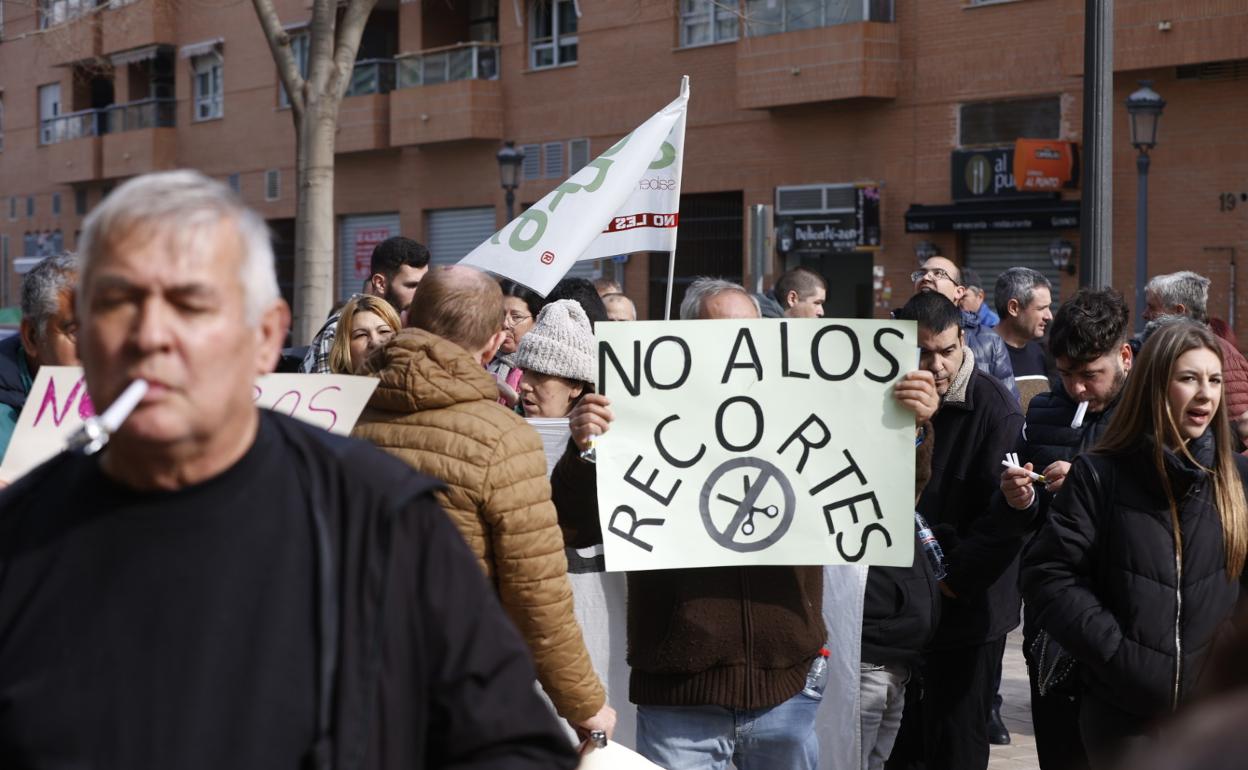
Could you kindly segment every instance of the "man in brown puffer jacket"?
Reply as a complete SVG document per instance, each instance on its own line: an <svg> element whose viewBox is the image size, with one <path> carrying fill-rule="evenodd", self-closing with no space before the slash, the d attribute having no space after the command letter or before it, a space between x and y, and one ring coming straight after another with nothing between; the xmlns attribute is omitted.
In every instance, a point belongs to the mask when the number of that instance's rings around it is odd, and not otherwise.
<svg viewBox="0 0 1248 770"><path fill-rule="evenodd" d="M381 380L353 434L370 441L416 468L443 481L447 486L435 494L471 548L533 653L540 682L558 710L584 737L591 730L613 731L616 717L592 665L575 617L562 536L551 500L544 452L539 436L522 418L498 404L496 379L484 369L502 341L503 294L492 278L469 267L447 267L431 271L421 284L409 315L409 326L370 358L367 368Z"/></svg>

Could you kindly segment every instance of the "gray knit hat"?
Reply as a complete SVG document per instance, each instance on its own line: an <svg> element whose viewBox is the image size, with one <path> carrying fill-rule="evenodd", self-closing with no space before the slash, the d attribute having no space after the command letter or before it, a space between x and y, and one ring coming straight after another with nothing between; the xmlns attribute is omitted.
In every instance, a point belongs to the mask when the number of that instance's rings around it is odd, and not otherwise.
<svg viewBox="0 0 1248 770"><path fill-rule="evenodd" d="M547 305L541 310L533 327L522 337L514 359L519 368L596 385L595 343L589 320L581 305L574 300L558 300Z"/></svg>

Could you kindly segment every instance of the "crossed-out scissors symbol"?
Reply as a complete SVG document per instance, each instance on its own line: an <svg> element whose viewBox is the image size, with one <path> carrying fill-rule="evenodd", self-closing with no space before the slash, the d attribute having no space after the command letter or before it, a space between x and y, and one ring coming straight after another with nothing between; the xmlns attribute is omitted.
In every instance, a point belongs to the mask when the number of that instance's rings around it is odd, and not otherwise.
<svg viewBox="0 0 1248 770"><path fill-rule="evenodd" d="M754 516L761 513L770 519L779 516L779 508L773 504L762 507L751 506L749 511L740 527L741 534L748 536L753 535L755 530ZM735 500L721 493L717 495L718 499L740 508L745 500L750 496L750 482L748 474L743 479L743 496L741 500Z"/></svg>

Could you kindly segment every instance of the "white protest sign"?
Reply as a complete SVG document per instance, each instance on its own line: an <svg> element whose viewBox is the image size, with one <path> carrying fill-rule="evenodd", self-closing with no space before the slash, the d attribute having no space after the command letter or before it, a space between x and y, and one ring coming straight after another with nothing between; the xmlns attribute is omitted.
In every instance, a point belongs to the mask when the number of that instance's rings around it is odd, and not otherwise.
<svg viewBox="0 0 1248 770"><path fill-rule="evenodd" d="M579 259L595 259L636 251L673 251L675 246L686 115L689 94L687 76L677 98L464 257L461 262L514 280L546 296Z"/></svg>
<svg viewBox="0 0 1248 770"><path fill-rule="evenodd" d="M79 428L85 419L95 414L80 367L39 367L25 406L20 415L0 469L0 480L11 482L62 450L71 434ZM271 409L342 435L348 435L379 382L374 378L332 374L270 374L258 379L254 387L254 400L258 406Z"/></svg>
<svg viewBox="0 0 1248 770"><path fill-rule="evenodd" d="M841 319L759 320L599 323L599 390L610 399L616 421L597 444L598 491L608 570L643 570L738 565L821 565L851 563L894 566L910 564L913 555L914 417L893 399L893 386L909 369L916 350L915 323Z"/></svg>

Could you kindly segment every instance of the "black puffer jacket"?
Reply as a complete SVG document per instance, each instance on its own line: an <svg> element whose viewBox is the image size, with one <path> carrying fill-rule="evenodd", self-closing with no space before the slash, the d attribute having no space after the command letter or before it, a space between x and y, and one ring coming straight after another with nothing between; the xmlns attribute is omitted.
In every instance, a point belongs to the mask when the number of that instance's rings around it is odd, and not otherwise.
<svg viewBox="0 0 1248 770"><path fill-rule="evenodd" d="M990 329L982 325L977 315L966 311L962 311L962 326L966 343L973 351L978 368L1000 381L1016 400L1021 400L1010 359L1003 339Z"/></svg>
<svg viewBox="0 0 1248 770"><path fill-rule="evenodd" d="M1238 580L1228 580L1220 519L1212 499L1212 482L1208 473L1167 450L1164 463L1178 504L1183 548L1177 552L1166 494L1153 468L1151 442L1143 441L1130 451L1111 454L1092 452L1076 459L1046 521L1024 558L1022 581L1026 601L1035 611L1041 626L1081 662L1086 692L1125 712L1145 718L1166 713L1185 700L1198 679L1214 638L1233 612L1238 595ZM1212 435L1208 433L1191 445L1198 460L1208 468L1214 460ZM1241 482L1248 478L1248 460L1236 456Z"/></svg>
<svg viewBox="0 0 1248 770"><path fill-rule="evenodd" d="M1081 429L1070 427L1078 406L1061 387L1053 391L1039 394L1032 398L1028 407L1022 440L1017 451L1022 463L1032 462L1038 473L1057 460L1070 462L1078 455L1093 448L1107 428L1117 404L1116 398L1104 411L1086 413Z"/></svg>

